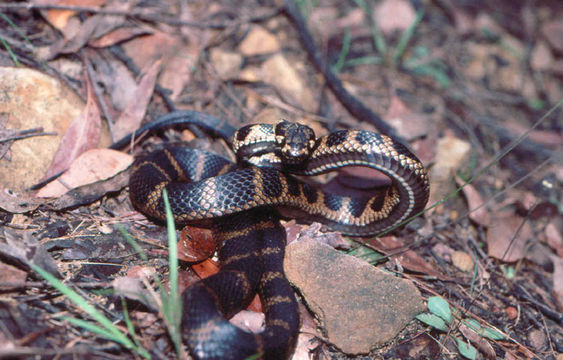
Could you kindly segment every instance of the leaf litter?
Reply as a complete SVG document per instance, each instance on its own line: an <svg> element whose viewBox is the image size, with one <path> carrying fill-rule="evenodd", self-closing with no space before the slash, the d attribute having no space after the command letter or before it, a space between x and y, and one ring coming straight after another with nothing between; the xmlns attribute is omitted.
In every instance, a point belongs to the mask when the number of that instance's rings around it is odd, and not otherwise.
<svg viewBox="0 0 563 360"><path fill-rule="evenodd" d="M448 1L426 5L421 23L412 27L419 9L404 1L365 2L342 4L322 1L309 9L310 27L324 59L344 59L339 74L345 88L391 124L430 168L434 202L449 199L391 236L364 240L383 268L416 284L424 300L440 294L454 310L448 332L438 334L413 321L391 343L371 351L370 357L450 358L459 352L470 355L472 346L485 358L554 359L561 350L562 275L561 254L562 169L559 161L562 148L561 109L561 65L561 7L549 4L518 3L519 11L503 2L476 8ZM42 307L35 306L35 293L49 294L54 291L38 285L29 271L30 264L39 264L63 275L104 308L112 312L115 296L96 296L89 288L109 288L110 279L119 293L142 292L138 278L128 278L127 268L141 265L138 258L113 232L103 233L109 222L127 224L149 254L147 268L167 276L166 257L161 250L162 228L135 214L127 199L127 162L114 168L96 160L87 165L76 163L85 150L96 148L108 128L116 139L148 120L175 109L196 109L230 120L234 126L279 117L310 123L324 131L343 127L376 128L364 118L354 119L317 71L298 38L298 29L281 14L249 0L234 8L225 2L172 5L159 2L149 6L135 2L92 1L79 3L89 11L50 8L48 4L33 3L45 18L29 17L30 8L16 6L5 13L15 27L2 18L2 39L20 55L27 47L17 48L24 34L40 50L27 56L42 54L47 73L79 94L86 104L61 141L51 169L43 174L45 178L76 166L75 174L84 175L101 166L109 173L84 182L61 178L67 186L46 203L33 192L2 185L2 265L17 286L9 287L7 296L44 315L55 312L58 305L45 296ZM92 351L104 351L105 340L69 332L57 332L47 338L41 334L18 349L30 351L40 343L56 349L76 340ZM155 318L141 310L132 312L141 340L154 345L153 353L171 355L173 350L164 331L151 329ZM321 323L310 324L313 317L304 307L309 328L316 327L317 346L310 347L311 334L301 334L296 354L314 353L317 357L345 356L328 343ZM504 331L506 340L489 339L454 321L471 318ZM290 223L286 226L293 241L319 237L317 228ZM326 235L321 241L349 252L351 241L338 235ZM29 333L23 324L4 324L12 339L22 339ZM36 328L51 328L55 321L38 316L32 320ZM408 29L415 30L402 54L395 51ZM496 156L523 133L526 138L502 157ZM3 67L14 64L5 46L0 52ZM189 285L197 276L189 268L181 272ZM207 260L196 266L215 271L217 266ZM14 307L0 307L1 314L18 314ZM49 34L41 43L31 29ZM542 259L532 256L536 248L542 248ZM12 140L6 154L17 149ZM162 141L153 135L148 145ZM166 136L174 141L176 135L168 130ZM141 298L128 297L132 304Z"/></svg>

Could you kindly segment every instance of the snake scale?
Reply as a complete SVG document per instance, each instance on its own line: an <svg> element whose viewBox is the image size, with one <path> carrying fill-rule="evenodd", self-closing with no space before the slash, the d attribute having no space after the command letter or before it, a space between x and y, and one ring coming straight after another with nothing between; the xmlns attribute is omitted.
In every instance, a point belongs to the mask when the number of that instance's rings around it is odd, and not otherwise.
<svg viewBox="0 0 563 360"><path fill-rule="evenodd" d="M222 244L219 253L221 268L218 273L191 286L182 294L184 310L182 321L183 335L192 355L199 359L286 359L294 348L299 322L296 299L283 273L283 259L286 237L284 228L279 223L279 209L290 207L304 214L306 221L320 221L332 229L353 236L371 236L390 230L422 211L427 203L429 191L428 179L423 165L408 149L386 136L368 131L339 130L316 140L310 127L283 121L276 125L250 125L237 130L218 118L195 111L177 111L166 115L138 129L133 135L174 125L196 124L230 141L239 159L238 165L216 154L183 146L171 145L135 159L130 178L130 197L134 207L152 219L165 220L162 189L167 190L175 221L179 224L201 224L211 227L217 244ZM391 178L392 185L380 194L370 197L350 197L328 193L299 180L292 175L317 175L347 166L363 166L379 170ZM248 304L256 292L260 295L266 318L265 330L259 334L251 334L232 325L227 319ZM114 144L111 148L121 148L131 140L130 135Z"/></svg>

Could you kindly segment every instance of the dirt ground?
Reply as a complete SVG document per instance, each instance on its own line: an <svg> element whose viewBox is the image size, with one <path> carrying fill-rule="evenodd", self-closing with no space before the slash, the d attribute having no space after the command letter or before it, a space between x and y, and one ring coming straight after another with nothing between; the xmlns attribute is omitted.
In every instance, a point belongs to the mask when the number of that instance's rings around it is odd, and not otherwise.
<svg viewBox="0 0 563 360"><path fill-rule="evenodd" d="M310 307L301 306L302 326L293 359L563 359L563 196L563 133L563 2L555 1L356 0L352 1L168 1L56 0L50 1L4 1L0 6L0 358L98 358L109 359L190 357L185 349L176 350L154 278L156 274L168 289L169 265L166 229L134 210L129 199L128 178L133 156L164 142L181 141L232 157L224 141L198 128L165 130L135 138L135 147L119 151L107 149L114 142L149 121L175 110L195 110L221 118L233 126L287 119L311 126L319 137L338 129L362 129L389 134L406 144L428 168L431 192L426 212L412 222L380 238L349 238L337 236L332 245L416 285L428 310L389 341L364 354L346 354L334 345ZM210 257L215 247L197 251L180 237L179 291L216 270L217 264ZM45 269L86 299L128 339L130 347L79 322L93 319L85 305L79 305L33 270L37 267ZM290 241L309 228L285 218ZM241 322L254 322L253 311L242 314ZM295 10L306 20L301 24Z"/></svg>

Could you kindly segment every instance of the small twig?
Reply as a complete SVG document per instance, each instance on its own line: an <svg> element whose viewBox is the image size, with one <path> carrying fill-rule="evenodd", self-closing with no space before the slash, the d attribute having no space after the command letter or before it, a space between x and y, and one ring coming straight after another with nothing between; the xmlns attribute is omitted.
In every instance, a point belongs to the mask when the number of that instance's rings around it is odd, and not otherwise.
<svg viewBox="0 0 563 360"><path fill-rule="evenodd" d="M6 137L4 137L0 138L0 143L2 143L10 141L23 139L38 136L55 136L58 134L55 132L42 132L43 128L32 128L34 129L30 129L19 131L15 131L10 135L6 135Z"/></svg>

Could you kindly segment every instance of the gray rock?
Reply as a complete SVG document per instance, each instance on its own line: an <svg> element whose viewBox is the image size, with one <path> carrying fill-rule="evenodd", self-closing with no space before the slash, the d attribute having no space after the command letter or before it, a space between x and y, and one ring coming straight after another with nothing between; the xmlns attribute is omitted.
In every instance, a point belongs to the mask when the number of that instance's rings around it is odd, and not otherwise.
<svg viewBox="0 0 563 360"><path fill-rule="evenodd" d="M424 310L421 294L412 282L388 274L364 261L337 251L329 246L310 239L293 242L287 247L284 265L286 276L302 293L308 305L318 318L329 341L346 353L351 354L367 353L374 347L390 340L417 314Z"/></svg>

